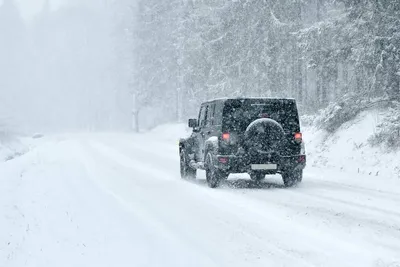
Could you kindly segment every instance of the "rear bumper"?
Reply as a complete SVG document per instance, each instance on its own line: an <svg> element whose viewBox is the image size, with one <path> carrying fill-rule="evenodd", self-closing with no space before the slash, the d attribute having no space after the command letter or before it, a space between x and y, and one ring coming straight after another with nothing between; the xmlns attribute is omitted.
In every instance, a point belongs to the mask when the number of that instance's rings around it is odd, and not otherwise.
<svg viewBox="0 0 400 267"><path fill-rule="evenodd" d="M261 159L259 158L255 160L251 160L247 157L242 157L230 155L217 155L216 157L217 167L222 170L232 173L239 173L250 172L252 171L251 164L266 164L270 163L273 164L277 164L277 169L273 170L258 170L267 174L271 174L280 173L284 171L299 169L301 170L306 167L306 155L283 156L273 159L275 160Z"/></svg>

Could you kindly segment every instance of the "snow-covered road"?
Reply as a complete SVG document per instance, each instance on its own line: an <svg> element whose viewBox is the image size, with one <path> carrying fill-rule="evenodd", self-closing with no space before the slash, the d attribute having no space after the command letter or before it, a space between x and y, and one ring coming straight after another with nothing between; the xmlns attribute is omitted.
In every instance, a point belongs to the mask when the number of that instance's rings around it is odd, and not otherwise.
<svg viewBox="0 0 400 267"><path fill-rule="evenodd" d="M155 133L146 135L108 134L69 135L47 138L43 143L25 155L0 165L0 266L8 267L33 266L47 267L54 266L172 266L176 267L249 266L330 266L391 267L400 266L400 181L369 176L357 176L310 167L306 169L304 183L297 188L284 189L279 176L268 178L259 186L242 177L233 177L219 189L210 189L206 186L203 172L195 183L179 179L179 161L176 141L172 138L160 139Z"/></svg>

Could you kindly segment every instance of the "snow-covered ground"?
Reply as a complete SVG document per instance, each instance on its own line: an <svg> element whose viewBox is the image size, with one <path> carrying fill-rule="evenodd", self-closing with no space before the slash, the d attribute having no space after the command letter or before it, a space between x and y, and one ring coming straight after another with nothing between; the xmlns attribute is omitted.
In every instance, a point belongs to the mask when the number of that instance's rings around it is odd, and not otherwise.
<svg viewBox="0 0 400 267"><path fill-rule="evenodd" d="M387 111L373 110L368 110L358 115L355 119L344 124L335 132L331 133L312 127L305 127L305 138L307 145L307 151L309 158L309 164L326 169L334 169L353 174L360 174L370 176L369 180L385 182L389 179L400 179L400 151L393 151L389 152L385 149L380 147L371 147L368 140L376 131L378 124L382 122L385 118Z"/></svg>
<svg viewBox="0 0 400 267"><path fill-rule="evenodd" d="M307 167L303 183L298 188L284 189L279 175L269 178L259 186L249 181L246 176L231 177L221 188L215 190L207 188L202 171L198 180L193 183L179 179L178 138L186 131L182 125L158 127L149 134L76 134L46 137L36 146L23 155L0 165L0 266L9 267L32 266L48 267L77 266L202 266L252 266L362 266L391 267L400 266L400 180L381 174L373 176L368 173L353 173L351 163L338 167L347 162L346 153L352 152L342 135L324 152L318 152L320 134L313 132L306 133L310 162L317 162ZM323 157L333 161L329 169L320 162ZM355 140L356 134L350 126L348 136ZM337 147L345 145L341 153ZM337 155L340 159L332 160Z"/></svg>
<svg viewBox="0 0 400 267"><path fill-rule="evenodd" d="M27 140L30 138L21 138L16 136L16 135L5 132L0 131L0 162L5 161L7 161L19 156L29 151L31 145L34 143L33 140Z"/></svg>

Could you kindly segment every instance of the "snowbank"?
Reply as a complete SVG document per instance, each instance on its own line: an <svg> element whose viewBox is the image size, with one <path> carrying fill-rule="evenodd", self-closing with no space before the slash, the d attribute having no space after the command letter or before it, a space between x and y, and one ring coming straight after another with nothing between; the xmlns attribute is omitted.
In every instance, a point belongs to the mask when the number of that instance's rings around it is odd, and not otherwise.
<svg viewBox="0 0 400 267"><path fill-rule="evenodd" d="M21 155L25 153L29 149L27 145L21 139L9 134L2 132L0 132L0 162L9 160Z"/></svg>
<svg viewBox="0 0 400 267"><path fill-rule="evenodd" d="M27 136L18 132L10 130L4 128L0 126L0 162L11 160L22 155L26 153L44 141L44 134L36 133L31 136Z"/></svg>
<svg viewBox="0 0 400 267"><path fill-rule="evenodd" d="M304 135L308 157L308 163L315 167L332 168L347 172L365 174L373 176L378 178L383 176L385 177L398 178L400 175L400 162L398 159L399 151L388 152L382 147L372 147L369 140L376 132L378 126L386 116L387 111L373 110L369 110L360 113L355 119L345 123L334 132L329 132L319 129L314 125L303 127Z"/></svg>

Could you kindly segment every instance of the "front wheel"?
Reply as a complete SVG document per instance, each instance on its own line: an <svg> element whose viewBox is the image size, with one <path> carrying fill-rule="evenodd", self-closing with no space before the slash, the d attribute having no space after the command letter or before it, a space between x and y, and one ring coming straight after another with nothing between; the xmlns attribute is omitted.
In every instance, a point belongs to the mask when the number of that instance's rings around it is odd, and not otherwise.
<svg viewBox="0 0 400 267"><path fill-rule="evenodd" d="M285 187L292 187L302 182L303 174L303 170L295 170L291 171L287 171L283 173L282 172L282 176Z"/></svg>
<svg viewBox="0 0 400 267"><path fill-rule="evenodd" d="M182 150L180 154L180 170L181 178L184 179L196 179L197 170L193 168L189 165L189 159L184 150Z"/></svg>

